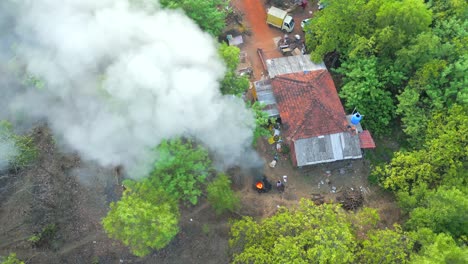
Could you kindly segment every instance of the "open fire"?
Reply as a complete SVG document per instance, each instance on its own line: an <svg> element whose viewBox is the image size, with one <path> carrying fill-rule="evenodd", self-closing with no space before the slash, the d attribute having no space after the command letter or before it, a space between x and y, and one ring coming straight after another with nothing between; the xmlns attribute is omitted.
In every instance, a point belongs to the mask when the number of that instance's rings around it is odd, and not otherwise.
<svg viewBox="0 0 468 264"><path fill-rule="evenodd" d="M257 179L254 184L254 189L261 193L267 192L271 190L272 186L271 184L266 177L267 176L263 176L261 179Z"/></svg>

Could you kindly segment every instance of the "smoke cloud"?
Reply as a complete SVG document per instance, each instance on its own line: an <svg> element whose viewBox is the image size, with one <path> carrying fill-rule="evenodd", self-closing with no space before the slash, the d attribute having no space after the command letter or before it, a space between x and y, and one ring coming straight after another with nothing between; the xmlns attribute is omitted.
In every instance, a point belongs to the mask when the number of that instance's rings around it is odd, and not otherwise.
<svg viewBox="0 0 468 264"><path fill-rule="evenodd" d="M0 172L5 170L6 169L7 169L10 164L18 154L18 151L15 145L15 143L12 139L0 134Z"/></svg>
<svg viewBox="0 0 468 264"><path fill-rule="evenodd" d="M8 61L6 69L0 71L0 78L30 84L20 89L17 85L1 83L1 102L9 117L25 112L33 120L46 119L57 137L86 159L96 161L103 166L123 165L133 177L141 176L148 170L153 157L149 151L163 139L181 136L193 136L209 148L222 163L228 166L251 160L254 155L249 151L254 123L253 115L240 99L230 96L222 96L219 91L219 80L223 77L225 68L217 53L216 42L211 36L203 32L181 11L162 10L157 4L149 4L145 1L113 0L37 0L25 1L3 0L0 4L0 29L5 38L0 47L0 59Z"/></svg>

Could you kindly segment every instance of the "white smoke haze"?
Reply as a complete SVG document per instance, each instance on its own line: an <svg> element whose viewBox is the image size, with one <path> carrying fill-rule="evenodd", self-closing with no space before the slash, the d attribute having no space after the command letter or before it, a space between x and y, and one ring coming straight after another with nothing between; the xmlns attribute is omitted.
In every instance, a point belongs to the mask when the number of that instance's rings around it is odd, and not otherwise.
<svg viewBox="0 0 468 264"><path fill-rule="evenodd" d="M12 162L13 162L15 158L19 153L14 141L10 138L4 137L0 134L0 172L6 170Z"/></svg>
<svg viewBox="0 0 468 264"><path fill-rule="evenodd" d="M139 177L148 171L152 157L150 150L164 139L185 135L193 136L209 148L222 163L227 166L243 163L246 156L251 162L255 156L250 150L252 131L254 124L253 114L247 109L241 99L221 95L219 91L219 81L223 76L225 68L217 53L216 41L203 31L180 11L163 10L144 1L138 1L139 5L131 4L126 0L42 0L20 1L6 0L0 14L15 18L14 26L7 35L14 36L14 51L18 62L23 65L28 74L41 78L46 85L41 89L30 87L25 91L8 96L8 103L5 108L11 112L24 111L35 119L46 118L54 133L85 159L97 161L101 166L112 166L123 165L132 177ZM10 91L1 95L11 94L11 87L0 87ZM2 48L0 58L9 52Z"/></svg>

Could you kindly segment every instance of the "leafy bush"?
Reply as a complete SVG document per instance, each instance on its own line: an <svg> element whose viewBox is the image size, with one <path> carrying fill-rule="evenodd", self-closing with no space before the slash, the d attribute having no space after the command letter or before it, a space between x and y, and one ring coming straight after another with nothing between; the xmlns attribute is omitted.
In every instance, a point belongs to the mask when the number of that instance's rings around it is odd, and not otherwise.
<svg viewBox="0 0 468 264"><path fill-rule="evenodd" d="M444 263L463 264L468 262L468 248L465 246L459 247L455 241L450 235L443 233L437 234L426 228L421 228L416 231L411 233L411 238L415 241L415 245L419 251L411 256L411 263L417 264L436 263Z"/></svg>
<svg viewBox="0 0 468 264"><path fill-rule="evenodd" d="M155 187L146 179L141 182L136 183L126 190L121 200L116 203L111 203L110 210L107 215L102 221L105 230L109 237L122 241L125 245L130 247L131 251L137 256L144 256L150 253L152 249L160 249L166 246L178 232L179 213L176 201L168 195L168 193L160 187Z"/></svg>
<svg viewBox="0 0 468 264"><path fill-rule="evenodd" d="M218 215L226 211L233 211L237 209L240 204L240 200L231 188L231 180L224 174L219 174L214 181L208 184L207 188L207 192L208 200L212 206L215 210Z"/></svg>
<svg viewBox="0 0 468 264"><path fill-rule="evenodd" d="M153 171L150 173L149 180L154 187L160 186L176 200L187 201L194 205L198 203L198 197L202 194L201 185L205 182L211 168L211 161L208 156L208 151L190 140L174 139L164 141L156 148L155 152L158 160L155 162Z"/></svg>
<svg viewBox="0 0 468 264"><path fill-rule="evenodd" d="M17 258L15 253L10 253L8 257L5 259L4 260L1 256L0 259L0 263L5 264L24 264L24 262L18 259Z"/></svg>
<svg viewBox="0 0 468 264"><path fill-rule="evenodd" d="M425 198L420 202L420 206L415 208L410 214L410 219L407 221L406 226L414 230L418 228L425 227L429 228L435 232L440 233L442 232L451 234L455 238L459 238L464 236L468 236L468 223L466 213L468 210L468 199L466 193L465 193L455 188L450 189L440 188L436 191L428 192Z"/></svg>
<svg viewBox="0 0 468 264"><path fill-rule="evenodd" d="M58 230L56 225L54 224L48 224L39 232L31 236L28 240L30 242L35 246L39 247L45 245L49 245L55 237Z"/></svg>
<svg viewBox="0 0 468 264"><path fill-rule="evenodd" d="M240 61L239 57L240 51L239 47L233 46L229 46L225 43L223 43L219 46L218 51L220 55L223 59L227 67L227 71L221 83L221 92L224 94L242 95L248 88L250 84L249 79L243 76L237 76L237 68Z"/></svg>
<svg viewBox="0 0 468 264"><path fill-rule="evenodd" d="M389 229L381 230L375 230L370 233L367 239L362 242L362 248L358 255L360 259L359 263L379 263L383 264L404 263L408 263L409 258L413 245L413 241L409 239L408 235L402 231L400 227L396 225L394 230Z"/></svg>
<svg viewBox="0 0 468 264"><path fill-rule="evenodd" d="M161 5L167 8L176 9L180 8L184 10L188 17L189 17L203 30L207 32L213 36L217 36L221 33L225 26L225 22L227 14L227 9L228 1L222 0L201 1L199 0L160 0Z"/></svg>
<svg viewBox="0 0 468 264"><path fill-rule="evenodd" d="M19 169L27 166L31 163L36 159L38 155L38 151L33 141L32 137L25 135L18 135L14 133L11 123L4 121L0 121L0 169L3 167L10 166L16 169Z"/></svg>
<svg viewBox="0 0 468 264"><path fill-rule="evenodd" d="M257 101L258 102L252 103L254 104L249 105L253 111L255 115L255 127L252 145L256 145L258 139L262 137L269 136L271 135L271 131L268 128L269 123L272 123L272 119L268 119L268 115L264 110L263 112L264 105L263 105Z"/></svg>
<svg viewBox="0 0 468 264"><path fill-rule="evenodd" d="M233 253L233 263L348 263L352 263L355 259L355 239L350 224L346 219L346 215L337 205L325 204L318 206L314 205L312 201L302 200L297 208L292 211L282 207L275 215L260 222L256 222L250 217L245 217L241 220L234 222L231 228L229 244Z"/></svg>

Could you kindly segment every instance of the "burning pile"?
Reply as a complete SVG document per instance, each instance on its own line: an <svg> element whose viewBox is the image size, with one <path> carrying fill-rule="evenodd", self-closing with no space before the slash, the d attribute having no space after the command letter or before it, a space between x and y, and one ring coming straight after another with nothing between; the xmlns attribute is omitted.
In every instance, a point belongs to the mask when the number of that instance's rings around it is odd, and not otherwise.
<svg viewBox="0 0 468 264"><path fill-rule="evenodd" d="M264 193L270 191L272 187L271 183L270 183L266 177L267 176L263 176L261 179L257 179L254 183L254 189L260 193Z"/></svg>

